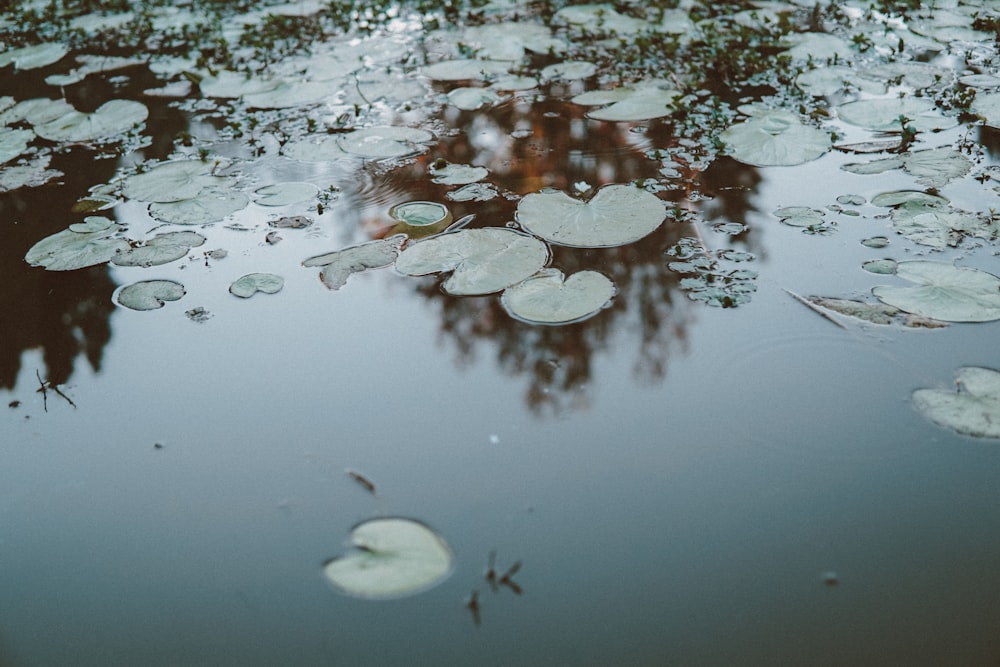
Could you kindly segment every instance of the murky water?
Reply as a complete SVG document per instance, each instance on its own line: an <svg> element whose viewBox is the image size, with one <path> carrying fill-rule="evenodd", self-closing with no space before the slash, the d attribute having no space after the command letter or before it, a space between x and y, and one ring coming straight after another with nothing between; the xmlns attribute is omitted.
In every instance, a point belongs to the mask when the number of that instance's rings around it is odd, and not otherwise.
<svg viewBox="0 0 1000 667"><path fill-rule="evenodd" d="M424 105L380 113L380 122L428 127L436 136L422 153L384 160L349 157L311 163L282 156L283 142L303 131L301 117L272 112L275 123L234 138L221 119L149 98L148 147L122 156L76 145L52 157L59 181L0 194L0 341L0 574L0 665L748 665L809 664L992 665L1000 661L998 449L994 441L963 436L929 422L909 401L914 388L947 386L960 366L999 367L995 322L916 330L851 322L841 329L788 294L863 297L884 278L859 269L866 259L927 257L996 272L994 245L985 241L933 253L892 232L885 208L868 204L880 192L914 187L912 177L898 170L873 177L840 170L857 157L835 152L801 166L755 168L721 156L699 170L699 147L680 144L669 121L602 122L569 100L584 84L550 84L479 111L437 104L437 82ZM446 295L437 277L407 277L389 267L354 273L340 290L327 290L303 259L398 232L387 210L406 200L440 201L471 227L512 227L519 198L546 187L591 196L601 185L648 180L675 216L637 243L609 248L551 247L551 264L569 274L589 268L611 277L618 291L609 306L588 320L564 326L530 325L508 316L497 296ZM80 220L73 204L130 165L169 157L185 132L190 155L207 146L244 190L275 182L308 181L328 195L275 210L254 204L222 222L198 228L209 240L179 261L151 268L102 265L63 273L29 266L22 259L34 243ZM399 515L433 525L455 552L454 572L439 586L409 598L374 602L340 595L323 580L322 563L343 553L350 528L369 517ZM752 269L750 300L733 308L711 307L668 265L696 244L720 272ZM456 202L428 173L439 160L487 167L496 198ZM825 210L834 232L822 236L780 223L772 212L786 205L826 207L848 192L865 198L857 217ZM187 294L159 310L137 312L115 305L120 286L153 277L182 282ZM239 300L227 291L234 279L251 272L274 272L285 280L282 291ZM115 220L144 238L157 226L141 202L121 201L111 210ZM946 189L954 205L978 211L997 194L969 178ZM3 70L3 93L25 100L47 89L39 76ZM93 109L112 95L104 77L71 89ZM155 80L140 67L113 94L136 97ZM314 222L304 229L273 227L269 221L304 214ZM507 583L493 586L484 575L493 553L498 574L514 569ZM671 173L651 151L682 148ZM960 140L968 127L933 135L934 146ZM873 250L860 242L881 233L891 246ZM373 496L345 471L357 471L377 487Z"/></svg>

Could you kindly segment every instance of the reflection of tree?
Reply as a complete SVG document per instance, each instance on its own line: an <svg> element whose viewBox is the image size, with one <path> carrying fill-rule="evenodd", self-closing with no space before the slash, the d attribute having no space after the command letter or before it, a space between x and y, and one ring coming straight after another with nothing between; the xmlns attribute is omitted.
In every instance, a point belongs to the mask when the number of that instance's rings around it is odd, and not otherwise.
<svg viewBox="0 0 1000 667"><path fill-rule="evenodd" d="M478 341L491 340L496 346L498 363L509 374L530 376L526 400L536 413L557 412L585 401L595 356L610 349L614 336L625 331L638 333L640 342L632 371L643 382L656 382L666 374L671 350L686 344L686 326L693 303L679 292L680 275L668 270L664 251L693 230L685 223L669 222L647 238L624 247L592 249L553 247L552 265L568 275L583 269L599 270L614 281L618 292L610 307L589 320L565 326L536 326L517 321L505 313L497 296L456 298L444 294L432 279L420 281L418 291L436 304L442 320L441 331L456 348L461 363L473 360ZM644 155L653 134L670 137L670 126L655 122L648 133L636 132L626 124L597 122L585 118L579 107L555 99L531 104L520 101L505 103L487 113L453 113L448 125L460 127L463 132L444 138L418 162L425 168L433 160L488 166L489 180L502 190L520 195L548 186L573 192L578 182L595 189L602 185L659 177L660 164ZM663 197L684 200L693 187L712 197L710 220L724 216L740 222L751 208L748 197L760 179L755 170L744 171L734 162L729 167L688 174L692 187L664 192ZM512 221L517 201L501 197L487 202L451 204L456 219L474 213L476 226L500 226ZM448 187L434 185L427 177L412 184L410 194L415 198L444 201Z"/></svg>

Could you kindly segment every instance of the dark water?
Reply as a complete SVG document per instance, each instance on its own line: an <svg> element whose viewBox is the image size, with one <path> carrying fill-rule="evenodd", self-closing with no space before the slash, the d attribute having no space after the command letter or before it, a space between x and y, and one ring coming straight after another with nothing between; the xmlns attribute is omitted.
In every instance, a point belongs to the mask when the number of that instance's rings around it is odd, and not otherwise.
<svg viewBox="0 0 1000 667"><path fill-rule="evenodd" d="M32 244L77 219L70 209L90 186L111 180L120 162L79 147L58 158L61 181L0 196L1 399L0 463L0 666L67 665L1000 665L1000 549L999 450L994 442L963 437L929 423L908 401L914 388L947 385L960 365L999 366L996 323L923 331L854 326L841 330L793 300L786 292L861 295L873 284L860 262L880 256L859 240L887 230L883 219L843 219L832 237L812 237L778 224L770 211L809 198L821 205L848 191L870 197L907 179L891 174L876 182L836 171L837 155L801 167L758 170L722 158L698 178L700 231L709 246L751 252L760 275L751 303L729 310L689 300L666 254L692 227L672 222L637 244L609 249L554 251L553 263L567 272L593 267L613 278L619 289L612 306L586 322L560 327L530 326L507 317L496 297L450 298L433 278L415 279L385 269L353 275L341 291L328 291L301 259L384 234L388 207L409 199L441 200L448 188L430 183L425 168L436 159L490 166L491 181L510 194L653 177L659 165L643 154L669 130L656 122L630 127L589 121L558 100L448 118L462 133L443 138L416 160L320 174L272 155L247 168L278 176L333 181L341 193L310 230L283 230L280 244L266 244L265 213L249 211L239 220L249 231L213 226L209 245L174 263L146 270L103 266L62 274L29 267L21 259ZM322 562L341 553L351 526L380 514L409 516L433 525L455 550L455 573L442 585L412 598L375 602L339 596L322 579ZM161 310L138 314L114 305L117 287L144 278L179 279L189 294ZM226 292L233 279L251 271L275 271L287 281L282 292L240 301ZM145 157L160 157L185 118L166 106L153 109ZM517 203L502 197L486 203L450 204L456 219L474 213L476 225L503 225ZM493 591L483 576L492 550L499 571L521 562L512 585ZM345 469L360 471L378 487L374 498L347 476ZM134 224L144 212L127 203L114 210L117 220ZM746 223L750 231L734 236L711 229L724 220ZM199 324L183 314L198 305L213 315ZM231 250L224 260L205 259L209 246ZM464 603L477 590L479 624ZM986 193L971 187L958 196L971 201ZM681 202L687 193L668 190L663 199Z"/></svg>

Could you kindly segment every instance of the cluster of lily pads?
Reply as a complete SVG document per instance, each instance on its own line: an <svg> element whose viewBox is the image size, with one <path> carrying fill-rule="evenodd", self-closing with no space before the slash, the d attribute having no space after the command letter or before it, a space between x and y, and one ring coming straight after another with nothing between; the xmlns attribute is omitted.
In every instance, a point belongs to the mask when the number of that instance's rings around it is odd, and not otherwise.
<svg viewBox="0 0 1000 667"><path fill-rule="evenodd" d="M356 39L314 44L273 61L255 62L253 32L280 19L330 26L332 8L317 2L264 5L232 22L155 2L136 11L81 15L67 5L31 45L16 26L45 22L42 2L33 0L5 13L0 35L16 36L0 55L0 66L20 71L69 66L45 78L53 91L132 66L148 67L164 84L146 93L166 98L195 117L243 114L250 120L233 132L270 136L272 153L301 164L385 162L388 169L430 149L450 130L436 121L436 113L482 113L513 100L530 101L557 89L592 122L647 128L652 121L669 125L677 141L646 152L650 161L660 161L660 179L604 185L588 200L563 191L502 192L482 165L434 164L428 174L436 183L456 187L445 195L452 202L477 203L504 195L518 200L515 218L504 226L477 228L453 220L441 202L394 202L398 228L382 239L306 258L328 288L339 289L353 272L390 265L406 275L449 274L441 288L454 296L495 294L512 317L533 323L566 324L598 314L616 294L611 279L593 270L564 275L552 262L552 247L603 248L638 242L662 225L669 207L663 194L687 190L687 206L698 209L697 175L721 158L775 170L849 154L837 167L854 176L899 175L913 179L914 189L889 189L869 199L848 195L839 207L871 206L895 234L930 252L942 252L974 240L991 244L1000 232L987 184L998 179L979 149L956 135L962 123L1000 128L1000 68L993 34L983 30L998 10L985 0L954 0L898 11L898 4L771 2L721 7L705 2L556 5L550 15L528 15L514 3L497 0L481 4L465 20L421 37L427 58L419 58L407 30L431 25L405 4L377 10L385 29L374 29L370 15L355 11ZM218 148L206 139L195 149L178 148L176 159L140 166L91 191L90 213L128 202L141 204L156 223L200 227L129 239L130 228L98 214L38 242L25 256L30 264L52 270L70 270L101 263L147 268L176 260L207 242L207 227L254 207L316 207L323 194L317 182L246 182L226 159L191 159L192 151ZM0 191L41 185L59 174L48 168L50 152L60 147L116 141L141 131L149 111L139 101L111 100L90 112L79 111L60 98L0 101ZM883 259L864 268L915 286L883 285L871 290L876 301L810 296L813 307L868 322L917 324L1000 320L995 275L930 259L899 261ZM707 248L701 239L687 237L668 252L665 266L684 275L681 285L691 298L722 307L745 304L756 287L756 272L733 263L753 261L751 253ZM137 24L139 18L163 34L204 26L220 59L206 62L207 45L184 54L153 46L139 58L72 52L67 44ZM836 229L831 215L860 215L857 208L817 208L792 202L773 212L781 222L820 235ZM142 281L119 291L119 303L144 309L184 295L184 288L174 281ZM256 272L231 283L230 292L241 297L281 290L280 276ZM974 177L984 185L980 211L953 204L945 190ZM872 236L865 245L884 247L889 237ZM746 80L734 81L735 64L746 67ZM282 121L261 111L279 109Z"/></svg>

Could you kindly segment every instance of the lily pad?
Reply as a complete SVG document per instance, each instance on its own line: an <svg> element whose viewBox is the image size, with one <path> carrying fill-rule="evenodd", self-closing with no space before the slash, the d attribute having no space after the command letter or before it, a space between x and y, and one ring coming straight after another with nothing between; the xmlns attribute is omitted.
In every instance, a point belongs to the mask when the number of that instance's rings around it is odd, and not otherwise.
<svg viewBox="0 0 1000 667"><path fill-rule="evenodd" d="M943 116L937 109L933 102L923 98L904 97L904 98L869 99L850 102L839 107L837 111L838 117L846 123L879 132L902 132L901 116L907 119L907 125L918 131L934 131L952 128L959 123L955 118Z"/></svg>
<svg viewBox="0 0 1000 667"><path fill-rule="evenodd" d="M487 80L494 75L506 74L513 63L506 61L465 59L445 61L423 67L420 71L423 75L435 80L444 81Z"/></svg>
<svg viewBox="0 0 1000 667"><path fill-rule="evenodd" d="M894 230L916 243L939 249L958 246L966 236L991 240L1000 235L1000 225L992 218L971 213L952 207L946 198L917 191L897 191L878 195L871 202L876 205L895 207L891 214Z"/></svg>
<svg viewBox="0 0 1000 667"><path fill-rule="evenodd" d="M123 193L126 198L140 201L162 203L176 202L194 198L205 189L218 183L223 179L212 175L214 163L198 160L181 160L160 163L146 171L129 176L123 180Z"/></svg>
<svg viewBox="0 0 1000 667"><path fill-rule="evenodd" d="M923 150L864 163L845 164L842 168L847 171L858 174L878 174L892 169L899 168L916 177L919 184L940 189L953 179L963 177L972 169L972 162L959 151L949 147L940 147L933 149Z"/></svg>
<svg viewBox="0 0 1000 667"><path fill-rule="evenodd" d="M269 294L273 294L281 290L284 284L284 279L278 275L267 273L252 273L243 276L230 285L229 291L234 295L243 298L249 298L258 292Z"/></svg>
<svg viewBox="0 0 1000 667"><path fill-rule="evenodd" d="M385 239L381 239L306 259L301 264L306 267L321 266L320 279L328 289L337 290L345 284L351 274L369 269L380 268L391 265L398 257L402 243L406 237L401 234Z"/></svg>
<svg viewBox="0 0 1000 667"><path fill-rule="evenodd" d="M0 54L0 67L4 67L10 64L14 65L15 69L22 70L38 69L55 63L62 59L68 52L68 46L58 43L46 43L7 50Z"/></svg>
<svg viewBox="0 0 1000 667"><path fill-rule="evenodd" d="M420 241L407 247L396 260L396 270L408 275L424 275L441 272L453 272L443 285L444 290L453 295L477 295L498 292L531 276L544 266L550 257L547 246L536 238L504 228L484 228L480 229L465 229Z"/></svg>
<svg viewBox="0 0 1000 667"><path fill-rule="evenodd" d="M12 166L6 166L0 170L0 193L15 190L22 187L37 187L63 175L62 172L48 168L51 158L50 154L37 156L27 164Z"/></svg>
<svg viewBox="0 0 1000 667"><path fill-rule="evenodd" d="M444 539L425 524L409 519L392 517L369 520L354 527L349 542L356 550L327 562L323 569L324 576L337 590L348 595L369 599L392 599L416 594L443 582L452 571L453 556L450 548Z"/></svg>
<svg viewBox="0 0 1000 667"><path fill-rule="evenodd" d="M86 219L88 226L76 228L82 230L66 229L43 239L30 248L24 258L31 266L40 266L52 271L68 271L106 263L115 257L117 253L128 250L130 246L126 240L112 236L122 228L116 224L105 225L107 218L93 216Z"/></svg>
<svg viewBox="0 0 1000 667"><path fill-rule="evenodd" d="M756 166L793 166L814 160L828 151L832 144L829 134L813 127L802 124L794 113L782 110L772 110L756 114L748 120L734 125L723 131L719 136L733 158L741 162Z"/></svg>
<svg viewBox="0 0 1000 667"><path fill-rule="evenodd" d="M249 198L243 193L214 187L201 191L196 198L172 202L151 204L149 208L150 215L159 221L183 225L199 225L217 222L245 208L249 203Z"/></svg>
<svg viewBox="0 0 1000 667"><path fill-rule="evenodd" d="M414 201L393 206L388 212L390 217L409 226L432 226L446 221L451 218L451 214L447 207L439 203L426 201Z"/></svg>
<svg viewBox="0 0 1000 667"><path fill-rule="evenodd" d="M663 81L652 81L634 86L617 88L609 91L592 91L575 96L572 100L575 104L586 105L610 105L588 113L588 116L595 119L615 122L620 121L639 121L663 117L671 113L674 100L681 94Z"/></svg>
<svg viewBox="0 0 1000 667"><path fill-rule="evenodd" d="M526 230L556 244L574 247L614 247L634 242L655 231L662 223L666 215L665 204L658 197L642 189L628 185L616 184L602 187L590 201L578 200L561 191L546 191L528 194L519 202L515 217Z"/></svg>
<svg viewBox="0 0 1000 667"><path fill-rule="evenodd" d="M932 421L963 434L977 437L1000 438L1000 372L990 369L978 367L963 367L956 372L956 390L934 389L918 389L912 393L913 403L922 414Z"/></svg>
<svg viewBox="0 0 1000 667"><path fill-rule="evenodd" d="M493 90L489 88L465 87L452 89L447 95L448 101L454 106L462 110L471 111L479 109L486 105L491 105L500 101L501 97Z"/></svg>
<svg viewBox="0 0 1000 667"><path fill-rule="evenodd" d="M32 130L26 129L16 129L4 127L0 127L0 165L22 154L34 138L35 134Z"/></svg>
<svg viewBox="0 0 1000 667"><path fill-rule="evenodd" d="M278 207L309 201L318 195L319 189L316 185L306 182L285 182L264 186L254 191L254 200L256 204L263 206Z"/></svg>
<svg viewBox="0 0 1000 667"><path fill-rule="evenodd" d="M593 63L585 61L567 61L550 65L542 69L540 73L542 78L550 80L558 79L563 80L576 80L589 78L597 72L597 66Z"/></svg>
<svg viewBox="0 0 1000 667"><path fill-rule="evenodd" d="M1000 319L1000 279L992 274L976 269L957 267L946 263L921 260L899 262L896 269L896 275L903 279L920 285L915 287L877 286L871 292L884 303L908 312L948 322L982 322Z"/></svg>
<svg viewBox="0 0 1000 667"><path fill-rule="evenodd" d="M433 165L428 169L433 177L433 183L452 185L462 185L474 183L483 179L490 173L486 167L446 163L441 165Z"/></svg>
<svg viewBox="0 0 1000 667"><path fill-rule="evenodd" d="M146 120L148 113L146 106L139 102L128 100L112 100L100 106L92 113L86 113L74 110L56 119L35 126L35 132L41 137L56 142L85 142L100 139L112 138L131 129Z"/></svg>
<svg viewBox="0 0 1000 667"><path fill-rule="evenodd" d="M505 290L501 296L501 303L512 317L531 323L557 325L582 321L600 312L614 295L616 291L613 282L600 273L587 270L578 272L566 278L559 269L549 268Z"/></svg>
<svg viewBox="0 0 1000 667"><path fill-rule="evenodd" d="M422 153L426 148L425 144L433 140L433 135L425 130L396 126L386 126L384 127L373 127L354 131L342 137L339 142L340 146L344 151L367 158L378 159L401 157Z"/></svg>
<svg viewBox="0 0 1000 667"><path fill-rule="evenodd" d="M117 254L111 259L112 263L118 266L136 266L147 267L165 264L184 257L191 248L203 245L205 241L205 237L195 232L187 231L180 231L160 234L147 241L143 244L132 247Z"/></svg>
<svg viewBox="0 0 1000 667"><path fill-rule="evenodd" d="M123 288L118 292L117 299L118 303L133 310L144 311L159 309L164 306L166 301L176 301L183 297L186 292L182 284L168 280L150 280L134 283Z"/></svg>
<svg viewBox="0 0 1000 667"><path fill-rule="evenodd" d="M496 198L499 194L495 187L488 183L472 183L450 192L446 193L446 198L452 201L464 202L469 201L487 201Z"/></svg>

